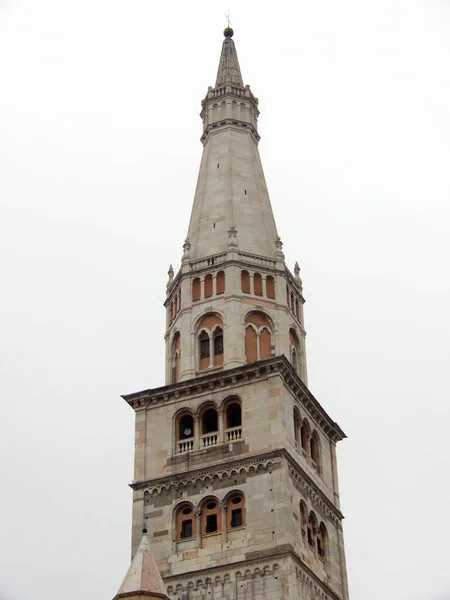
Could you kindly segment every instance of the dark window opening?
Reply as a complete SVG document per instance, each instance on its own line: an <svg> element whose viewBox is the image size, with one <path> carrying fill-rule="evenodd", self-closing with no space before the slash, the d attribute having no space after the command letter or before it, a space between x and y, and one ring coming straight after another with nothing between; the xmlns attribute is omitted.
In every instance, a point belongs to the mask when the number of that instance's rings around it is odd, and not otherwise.
<svg viewBox="0 0 450 600"><path fill-rule="evenodd" d="M241 407L238 403L234 403L229 405L226 412L227 418L227 427L230 428L237 427L241 426L242 422L241 413Z"/></svg>
<svg viewBox="0 0 450 600"><path fill-rule="evenodd" d="M182 521L181 538L185 538L192 537L193 534L192 519L188 519L190 520L186 520Z"/></svg>
<svg viewBox="0 0 450 600"><path fill-rule="evenodd" d="M312 535L312 531L310 527L308 527L307 531L308 543L310 546L314 546L314 540Z"/></svg>
<svg viewBox="0 0 450 600"><path fill-rule="evenodd" d="M238 527L242 526L243 522L242 515L242 509L234 509L236 510L232 510L231 521L231 527ZM237 500L240 501L240 499Z"/></svg>
<svg viewBox="0 0 450 600"><path fill-rule="evenodd" d="M322 544L322 542L320 538L318 538L317 541L317 546L318 552L320 556L324 556L324 550Z"/></svg>
<svg viewBox="0 0 450 600"><path fill-rule="evenodd" d="M247 190L244 190L245 194L246 196L247 194Z"/></svg>
<svg viewBox="0 0 450 600"><path fill-rule="evenodd" d="M213 228L215 228L215 223L213 223Z"/></svg>
<svg viewBox="0 0 450 600"><path fill-rule="evenodd" d="M185 508L182 512L184 512L182 513L186 515L191 513L192 511L193 510L189 507Z"/></svg>
<svg viewBox="0 0 450 600"><path fill-rule="evenodd" d="M223 354L223 335L217 335L214 339L214 355L218 355Z"/></svg>
<svg viewBox="0 0 450 600"><path fill-rule="evenodd" d="M203 358L208 358L210 355L210 347L209 338L205 338L207 339L201 339L200 342L200 357Z"/></svg>
<svg viewBox="0 0 450 600"><path fill-rule="evenodd" d="M202 433L205 434L219 431L218 430L218 417L216 409L208 409L203 413L202 418ZM210 508L209 504L207 508ZM216 507L214 505L212 508Z"/></svg>
<svg viewBox="0 0 450 600"><path fill-rule="evenodd" d="M179 439L181 440L193 437L194 421L192 415L185 415L180 418L179 424Z"/></svg>
<svg viewBox="0 0 450 600"><path fill-rule="evenodd" d="M217 168L219 168L219 163L217 163Z"/></svg>
<svg viewBox="0 0 450 600"><path fill-rule="evenodd" d="M217 515L213 514L215 515L207 515L206 520L206 533L209 533L216 532L218 528L217 525Z"/></svg>

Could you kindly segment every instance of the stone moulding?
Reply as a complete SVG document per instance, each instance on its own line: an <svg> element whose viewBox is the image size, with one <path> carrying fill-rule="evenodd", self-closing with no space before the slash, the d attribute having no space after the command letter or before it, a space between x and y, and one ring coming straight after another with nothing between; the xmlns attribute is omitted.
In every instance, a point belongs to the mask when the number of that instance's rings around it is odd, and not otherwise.
<svg viewBox="0 0 450 600"><path fill-rule="evenodd" d="M149 492L151 496L164 494L173 489L178 490L194 484L202 484L207 480L217 480L222 481L226 477L231 480L234 476L244 473L256 472L261 469L266 471L275 465L282 463L283 459L288 463L288 471L295 487L310 500L312 505L325 517L336 525L345 517L324 494L286 450L281 449L240 460L225 461L207 468L194 470L184 474L181 473L155 479L130 483L130 487L136 492L140 492L139 497L143 498L144 492Z"/></svg>
<svg viewBox="0 0 450 600"><path fill-rule="evenodd" d="M288 388L298 401L311 415L329 438L335 443L345 438L345 434L339 426L328 414L301 380L288 360L284 355L269 358L264 360L230 369L207 374L173 384L157 388L145 390L121 396L135 411L142 410L148 410L181 398L188 399L201 393L213 391L228 386L234 386L244 383L249 383L253 380L280 374Z"/></svg>
<svg viewBox="0 0 450 600"><path fill-rule="evenodd" d="M292 549L286 550L284 549L271 557L267 557L263 560L259 559L247 560L243 563L238 562L224 566L214 567L208 567L208 576L202 576L201 571L193 571L177 575L169 575L164 577L168 595L172 595L185 590L200 590L208 586L225 585L235 581L250 580L259 577L273 576L280 573L281 567L279 563L291 556L296 564L295 574L305 587L309 588L313 597L323 600L340 600L339 596L325 583L320 580L302 560L300 556Z"/></svg>

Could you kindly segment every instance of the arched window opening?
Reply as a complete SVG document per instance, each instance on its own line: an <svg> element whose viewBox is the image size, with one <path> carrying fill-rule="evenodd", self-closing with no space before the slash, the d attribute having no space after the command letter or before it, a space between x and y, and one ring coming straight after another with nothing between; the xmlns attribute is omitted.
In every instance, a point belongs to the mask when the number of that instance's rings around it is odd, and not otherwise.
<svg viewBox="0 0 450 600"><path fill-rule="evenodd" d="M213 294L213 278L211 274L209 274L205 276L204 283L204 297L211 297Z"/></svg>
<svg viewBox="0 0 450 600"><path fill-rule="evenodd" d="M257 334L254 328L251 325L246 327L245 334L245 345L246 359L247 363L252 363L257 361Z"/></svg>
<svg viewBox="0 0 450 600"><path fill-rule="evenodd" d="M291 299L290 306L293 313L295 313L295 302L294 295L291 291Z"/></svg>
<svg viewBox="0 0 450 600"><path fill-rule="evenodd" d="M243 495L240 493L235 493L230 496L227 502L227 529L230 529L245 526L245 504Z"/></svg>
<svg viewBox="0 0 450 600"><path fill-rule="evenodd" d="M274 277L270 276L266 276L266 294L268 298L276 299L275 298L275 282Z"/></svg>
<svg viewBox="0 0 450 600"><path fill-rule="evenodd" d="M295 311L296 317L298 320L300 319L299 314L300 314L299 311L299 303L297 299L295 302Z"/></svg>
<svg viewBox="0 0 450 600"><path fill-rule="evenodd" d="M245 270L241 272L241 289L243 293L250 293L250 276L248 271Z"/></svg>
<svg viewBox="0 0 450 600"><path fill-rule="evenodd" d="M300 431L301 437L301 443L303 454L305 458L309 458L310 448L310 431L308 423L306 420L304 420L301 427Z"/></svg>
<svg viewBox="0 0 450 600"><path fill-rule="evenodd" d="M316 544L315 543L315 533L317 526L317 521L313 512L311 512L309 518L307 525L307 535L308 545L312 548L314 548Z"/></svg>
<svg viewBox="0 0 450 600"><path fill-rule="evenodd" d="M179 507L176 512L176 539L180 540L193 537L195 536L195 521L194 513L192 505L188 504L184 504Z"/></svg>
<svg viewBox="0 0 450 600"><path fill-rule="evenodd" d="M293 413L294 433L294 437L297 447L298 447L301 442L300 439L300 428L301 430L300 416L297 408L295 407L294 406Z"/></svg>
<svg viewBox="0 0 450 600"><path fill-rule="evenodd" d="M214 347L214 366L223 366L223 356L224 352L223 343L223 332L221 328L216 328L213 339Z"/></svg>
<svg viewBox="0 0 450 600"><path fill-rule="evenodd" d="M286 292L287 304L289 308L291 307L290 300L291 296L290 295L289 287L287 285L286 287Z"/></svg>
<svg viewBox="0 0 450 600"><path fill-rule="evenodd" d="M200 277L199 279L198 277L193 280L192 285L192 300L195 301L199 300L201 295L201 284Z"/></svg>
<svg viewBox="0 0 450 600"><path fill-rule="evenodd" d="M216 290L217 294L223 294L225 290L225 272L220 270L217 274L216 279Z"/></svg>
<svg viewBox="0 0 450 600"><path fill-rule="evenodd" d="M318 436L316 432L313 432L313 433L310 439L310 455L312 466L317 470L319 470L319 441Z"/></svg>
<svg viewBox="0 0 450 600"><path fill-rule="evenodd" d="M263 360L271 357L271 334L269 330L265 327L260 331L259 340L259 360Z"/></svg>
<svg viewBox="0 0 450 600"><path fill-rule="evenodd" d="M176 430L177 442L177 449L178 453L182 453L192 451L194 448L194 437L195 433L194 428L194 420L192 414L188 413L184 413L178 417L177 422Z"/></svg>
<svg viewBox="0 0 450 600"><path fill-rule="evenodd" d="M174 338L172 345L171 368L171 382L175 383L179 380L180 374L180 356L181 340L180 335L181 334L177 333Z"/></svg>
<svg viewBox="0 0 450 600"><path fill-rule="evenodd" d="M291 328L289 331L290 355L291 353L291 363L296 371L298 370L298 360L299 346L299 342L298 337L294 329Z"/></svg>
<svg viewBox="0 0 450 600"><path fill-rule="evenodd" d="M263 296L262 278L261 274L258 273L254 273L253 279L254 287L254 294L258 296Z"/></svg>
<svg viewBox="0 0 450 600"><path fill-rule="evenodd" d="M221 529L221 523L220 518L219 505L216 499L209 499L203 504L202 511L202 535L206 535L219 532Z"/></svg>
<svg viewBox="0 0 450 600"><path fill-rule="evenodd" d="M241 406L239 402L235 401L227 405L225 414L226 432L226 442L232 442L238 440L242 438L242 411Z"/></svg>
<svg viewBox="0 0 450 600"><path fill-rule="evenodd" d="M317 535L317 550L319 557L323 560L325 559L326 551L326 530L325 526L323 522L321 522Z"/></svg>
<svg viewBox="0 0 450 600"><path fill-rule="evenodd" d="M300 506L300 520L302 539L305 539L307 536L307 529L308 515L307 508L305 502L301 499Z"/></svg>
<svg viewBox="0 0 450 600"><path fill-rule="evenodd" d="M242 416L241 405L237 402L232 402L227 406L226 411L226 424L227 428L240 427L242 424Z"/></svg>
<svg viewBox="0 0 450 600"><path fill-rule="evenodd" d="M214 408L210 408L205 410L202 414L201 424L202 426L202 434L206 434L218 431L218 417L217 412Z"/></svg>
<svg viewBox="0 0 450 600"><path fill-rule="evenodd" d="M210 343L209 336L207 332L202 332L199 337L199 354L200 358L199 365L200 370L208 369L210 365Z"/></svg>

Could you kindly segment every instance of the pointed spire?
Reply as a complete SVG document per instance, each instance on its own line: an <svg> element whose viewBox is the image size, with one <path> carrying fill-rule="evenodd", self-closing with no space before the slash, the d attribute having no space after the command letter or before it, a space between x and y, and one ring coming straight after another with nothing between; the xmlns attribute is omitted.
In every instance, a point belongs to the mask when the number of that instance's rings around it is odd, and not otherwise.
<svg viewBox="0 0 450 600"><path fill-rule="evenodd" d="M234 33L230 26L224 29L224 38L215 87L218 88L228 84L238 86L243 88L244 87L235 46L232 38Z"/></svg>
<svg viewBox="0 0 450 600"><path fill-rule="evenodd" d="M122 598L127 598L130 600L135 597L137 598L144 595L151 600L169 600L164 590L164 585L160 573L153 556L150 551L149 543L146 534L146 530L144 527L144 533L139 547L133 559L130 567L114 600L118 600Z"/></svg>

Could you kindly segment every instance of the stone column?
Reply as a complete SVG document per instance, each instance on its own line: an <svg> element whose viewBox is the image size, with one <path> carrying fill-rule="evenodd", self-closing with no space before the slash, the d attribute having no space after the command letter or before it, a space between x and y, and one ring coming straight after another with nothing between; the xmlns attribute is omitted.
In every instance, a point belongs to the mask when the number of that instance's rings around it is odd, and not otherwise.
<svg viewBox="0 0 450 600"><path fill-rule="evenodd" d="M227 504L224 500L220 503L221 519L221 526L222 538L222 542L225 543L227 542L227 524L226 520L227 514Z"/></svg>
<svg viewBox="0 0 450 600"><path fill-rule="evenodd" d="M200 446L200 423L199 416L195 414L194 419L194 450L198 450Z"/></svg>
<svg viewBox="0 0 450 600"><path fill-rule="evenodd" d="M218 443L226 441L225 438L224 416L223 409L219 409L218 412L218 433L219 431L218 438Z"/></svg>
<svg viewBox="0 0 450 600"><path fill-rule="evenodd" d="M209 345L210 353L209 360L210 358L209 366L212 367L214 366L214 340L213 335L211 332L209 335Z"/></svg>
<svg viewBox="0 0 450 600"><path fill-rule="evenodd" d="M201 548L201 516L202 512L200 507L196 507L194 510L194 516L196 520L196 544L197 548Z"/></svg>

